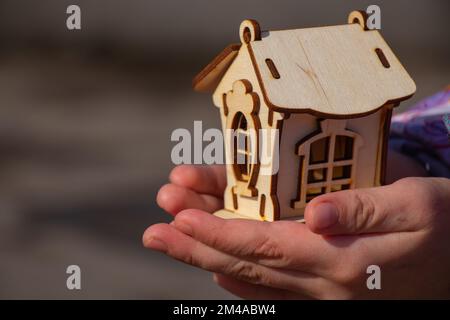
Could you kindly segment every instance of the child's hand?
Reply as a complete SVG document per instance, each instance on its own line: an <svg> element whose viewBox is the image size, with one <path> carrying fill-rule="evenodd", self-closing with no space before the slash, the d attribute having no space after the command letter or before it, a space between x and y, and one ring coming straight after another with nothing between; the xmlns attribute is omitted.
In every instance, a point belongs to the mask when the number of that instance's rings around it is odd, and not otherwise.
<svg viewBox="0 0 450 320"><path fill-rule="evenodd" d="M216 273L215 278L218 284L238 296L251 299L304 298L403 298L450 297L450 232L450 180L441 178L408 178L400 180L391 185L376 188L342 191L317 197L309 204L305 213L307 224L284 221L269 223L246 220L224 220L208 214L222 207L221 196L226 184L224 169L218 166L212 167L180 166L171 173L171 183L161 189L158 198L159 205L174 215L181 211L171 225L159 224L150 227L145 233L143 239L145 246L162 251L177 259ZM381 267L381 290L369 290L366 285L368 266L374 264Z"/></svg>
<svg viewBox="0 0 450 320"><path fill-rule="evenodd" d="M170 214L175 215L185 209L198 209L212 213L223 208L223 194L226 186L225 165L219 165L200 166L188 165L181 165L174 168L169 176L170 183L163 186L158 192L157 201L158 205Z"/></svg>

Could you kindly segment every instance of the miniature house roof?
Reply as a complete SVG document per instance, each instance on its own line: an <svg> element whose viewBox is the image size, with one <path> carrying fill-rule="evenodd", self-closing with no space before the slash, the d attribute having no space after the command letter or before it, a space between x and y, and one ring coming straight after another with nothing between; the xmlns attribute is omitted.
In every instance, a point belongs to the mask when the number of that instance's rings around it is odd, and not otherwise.
<svg viewBox="0 0 450 320"><path fill-rule="evenodd" d="M371 113L387 103L395 103L408 98L415 92L416 85L377 30L367 30L357 22L344 25L279 31L265 31L255 37L242 45L249 49L253 67L258 77L265 101L271 109L282 112L309 112L326 115L347 117ZM215 89L240 50L237 44L228 47L201 72L194 80L194 89L201 91L209 91ZM259 32L256 27L252 32Z"/></svg>

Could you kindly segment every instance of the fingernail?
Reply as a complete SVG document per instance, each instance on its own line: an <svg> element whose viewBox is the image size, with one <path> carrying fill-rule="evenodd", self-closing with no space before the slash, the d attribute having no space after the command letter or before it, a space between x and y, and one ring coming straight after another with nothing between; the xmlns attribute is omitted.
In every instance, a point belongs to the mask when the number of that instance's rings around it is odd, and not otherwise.
<svg viewBox="0 0 450 320"><path fill-rule="evenodd" d="M192 236L193 233L192 228L190 225L184 222L176 221L174 221L174 227L180 231L190 236Z"/></svg>
<svg viewBox="0 0 450 320"><path fill-rule="evenodd" d="M166 253L168 249L166 243L158 239L151 237L146 241L146 247L151 249Z"/></svg>
<svg viewBox="0 0 450 320"><path fill-rule="evenodd" d="M329 203L321 203L317 205L316 205L313 212L314 212L314 225L319 229L323 229L328 228L337 223L338 219L338 213L336 208L333 204Z"/></svg>

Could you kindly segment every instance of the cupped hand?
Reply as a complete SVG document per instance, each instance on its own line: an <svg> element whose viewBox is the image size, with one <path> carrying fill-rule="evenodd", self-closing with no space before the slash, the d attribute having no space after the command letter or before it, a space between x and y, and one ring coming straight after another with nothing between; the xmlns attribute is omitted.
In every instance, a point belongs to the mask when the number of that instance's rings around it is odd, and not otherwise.
<svg viewBox="0 0 450 320"><path fill-rule="evenodd" d="M171 224L159 224L149 227L144 234L143 241L146 247L164 252L174 258L215 273L215 280L222 287L240 297L252 299L298 299L317 298L321 299L348 298L450 298L450 248L449 244L450 210L450 180L441 178L404 178L390 185L375 188L341 191L317 197L310 202L305 212L306 224L290 221L264 222L236 219L224 220L209 214L223 207L222 196L226 183L224 168L220 166L178 166L170 175L171 183L161 188L157 200L160 206L176 217ZM370 290L367 286L367 267L374 264L380 267L381 290Z"/></svg>

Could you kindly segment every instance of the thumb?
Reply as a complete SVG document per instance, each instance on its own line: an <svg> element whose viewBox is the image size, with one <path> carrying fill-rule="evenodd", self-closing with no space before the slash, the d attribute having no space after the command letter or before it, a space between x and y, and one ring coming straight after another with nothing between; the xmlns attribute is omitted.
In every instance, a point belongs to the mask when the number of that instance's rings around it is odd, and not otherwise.
<svg viewBox="0 0 450 320"><path fill-rule="evenodd" d="M406 178L386 186L372 188L348 190L325 194L315 198L309 203L305 211L305 220L307 225L313 232L325 235L372 233L404 231L411 231L421 229L427 222L427 213L432 212L429 206L436 202L433 198L436 193L430 185L429 179L417 178Z"/></svg>

